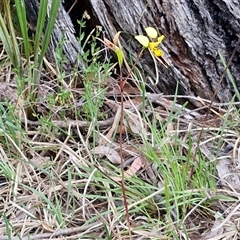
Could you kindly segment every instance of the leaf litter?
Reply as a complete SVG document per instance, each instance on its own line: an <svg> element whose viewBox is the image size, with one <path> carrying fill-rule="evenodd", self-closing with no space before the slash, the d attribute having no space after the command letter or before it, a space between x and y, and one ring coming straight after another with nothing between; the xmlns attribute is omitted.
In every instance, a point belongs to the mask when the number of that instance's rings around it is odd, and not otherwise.
<svg viewBox="0 0 240 240"><path fill-rule="evenodd" d="M74 109L71 104L68 118L64 120L66 124L56 124L61 120L59 115L55 115L51 128L51 133L47 132L40 120L35 124L25 119L21 119L27 127L21 145L18 149L10 144L10 149L1 148L1 154L12 169L16 168L16 174L13 179L7 178L7 167L1 172L0 181L0 208L2 213L0 219L0 239L5 239L6 233L5 223L9 221L12 227L20 229L19 233L24 240L30 234L33 239L62 235L71 240L73 236L80 237L90 232L92 236L105 238L110 231L113 239L119 239L119 234L124 237L123 227L127 227L125 221L120 219L118 209L123 207L119 185L121 178L119 174L120 162L118 133L120 113L120 104L117 98L119 90L115 80L108 79L109 83L101 109L106 109L105 118L98 121L113 119L95 130L98 137L95 146L84 138L84 132L89 126L88 120L81 119L81 124L77 124L78 119L74 118ZM233 124L227 128L223 129L225 107L218 104L219 111L215 107L207 120L204 112L200 109L191 110L173 101L171 97L153 93L146 93L146 109L142 108L142 97L139 89L128 84L126 88L124 107L124 158L126 163L124 174L126 183L130 185L142 182L147 183L146 188L151 189L148 196L140 196L137 187L133 189L137 192L129 194L134 200L130 206L134 209L132 216L132 220L136 225L140 218L142 229L132 228L134 239L153 239L163 239L167 234L167 227L162 225L158 222L153 230L146 215L151 215L153 219L164 221L167 217L166 208L166 197L163 190L168 186L159 165L150 161L152 153L170 172L174 165L169 164L159 146L155 146L149 122L143 116L143 111L148 111L152 122L155 121L159 129L167 122L166 129L161 133L162 143L173 149L178 146L179 156L187 155L192 156L197 147L198 133L203 127L204 133L199 143L199 151L209 163L215 163L216 176L216 189L209 193L209 206L203 206L211 209L212 213L198 209L194 202L190 204L190 208L182 212L185 216L184 232L179 225L176 206L171 208L170 215L174 220L170 225L175 228L179 238L186 239L186 231L190 239L199 239L203 240L212 239L238 239L240 213L239 208L240 187L239 170L239 139L237 119L234 123L234 115L238 114L237 109L229 115ZM15 88L13 82L8 86L2 84L1 101L5 99L17 103ZM46 196L58 206L62 215L56 216L48 210L51 204L42 196ZM41 118L49 111L47 104L47 96L41 96L41 104L45 106ZM145 215L133 207L145 203L149 212ZM192 191L192 196L199 194L201 190L188 188ZM153 152L147 152L146 142L150 143ZM9 95L4 89L11 88L12 96L9 100ZM23 153L18 159L13 158L19 150ZM173 141L176 135L181 139L182 143ZM196 98L199 103L208 103L204 99ZM113 212L109 213L110 206L117 206ZM183 161L180 170L184 171L184 167L187 163ZM190 140L192 140L193 149L188 149ZM170 114L177 115L168 122ZM12 232L12 240L17 239L16 234ZM200 159L195 159L195 165L200 164ZM64 217L65 226L61 226L61 221ZM75 89L70 89L79 99ZM83 139L79 137L77 128L82 135ZM71 132L71 137L67 136L66 131ZM80 227L87 221L86 228ZM225 201L220 199L220 195L225 197ZM39 192L38 196L31 188ZM85 205L83 211L82 200ZM54 131L59 134L54 136Z"/></svg>

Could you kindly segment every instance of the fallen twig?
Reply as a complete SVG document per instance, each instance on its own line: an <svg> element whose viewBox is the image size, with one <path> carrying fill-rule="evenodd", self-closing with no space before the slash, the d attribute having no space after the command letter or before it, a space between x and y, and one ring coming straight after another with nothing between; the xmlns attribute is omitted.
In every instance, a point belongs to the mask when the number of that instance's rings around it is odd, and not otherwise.
<svg viewBox="0 0 240 240"><path fill-rule="evenodd" d="M92 124L91 123L90 121L72 120L63 121L59 120L55 120L50 122L48 122L57 127L63 128L67 128L70 126L74 127L78 127L83 128L88 127ZM97 124L100 128L107 127L112 125L114 121L114 117L107 119L103 121L98 121ZM22 119L21 122L27 125L34 126L40 126L43 124L39 121L34 121L26 119Z"/></svg>
<svg viewBox="0 0 240 240"><path fill-rule="evenodd" d="M96 229L97 228L103 225L103 223L99 222L95 223L93 223L88 225L77 227L68 228L64 229L60 229L56 231L53 233L44 233L33 235L25 236L21 238L20 239L22 240L26 240L30 239L33 240L37 240L46 238L55 237L62 235L69 235L75 233L89 230L92 228ZM0 236L0 240L9 240L9 236ZM19 238L20 237L12 237L11 240L19 240Z"/></svg>

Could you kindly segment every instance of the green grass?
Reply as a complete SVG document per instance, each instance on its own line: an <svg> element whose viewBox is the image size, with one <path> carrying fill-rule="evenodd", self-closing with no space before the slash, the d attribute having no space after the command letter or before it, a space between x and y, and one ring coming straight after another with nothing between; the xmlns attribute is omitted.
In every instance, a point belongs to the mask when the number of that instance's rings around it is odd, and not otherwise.
<svg viewBox="0 0 240 240"><path fill-rule="evenodd" d="M39 10L36 29L37 29L33 40L29 41L28 32L28 25L26 17L26 10L23 0L15 0L15 10L16 16L12 17L11 5L9 0L3 0L3 10L0 16L0 38L8 57L13 66L13 70L16 74L17 81L16 82L19 96L23 101L27 100L28 105L27 110L28 117L32 117L34 114L35 106L31 103L36 101L37 95L37 88L41 77L41 73L44 57L51 39L51 35L57 15L60 2L60 0L57 0L52 2L47 23L46 22L48 1L40 1ZM15 17L18 19L19 29L14 28L13 21ZM20 31L22 42L17 39L17 32ZM44 26L45 22L47 26ZM33 58L33 63L31 62ZM33 41L33 44L30 43Z"/></svg>
<svg viewBox="0 0 240 240"><path fill-rule="evenodd" d="M4 2L4 15L0 13L0 38L6 54L0 66L3 70L11 64L15 78L11 79L17 90L18 99L4 99L0 104L0 239L30 239L37 236L47 238L63 236L70 239L130 239L129 230L125 215L120 178L122 173L120 168L119 117L120 104L118 80L112 77L113 65L103 57L97 41L100 37L98 30L92 31L88 36L84 35L85 20L80 21L80 32L79 43L84 53L79 56L79 60L84 60L86 64L82 72L82 83L80 87L75 85L78 69L74 69L68 76L64 69L64 64L68 61L62 50L64 39L60 42L55 56L56 68L53 73L42 65L50 37L58 5L52 5L53 18L46 27L46 38L41 38L46 11L45 1L41 2L41 13L38 22L40 33L33 38L33 46L29 46L25 13L20 1L16 1L15 17L22 19L17 27L12 21L12 9ZM131 231L132 239L195 239L222 239L221 235L217 234L211 237L211 229L219 225L232 240L237 234L239 213L236 207L239 203L238 186L234 184L238 177L239 110L235 105L235 97L228 105L213 103L210 118L205 121L200 121L205 115L198 109L194 109L195 113L187 107L187 103L182 105L178 103L178 88L173 99L163 95L156 95L146 91L143 73L135 67L130 74L131 78L136 78L133 87L138 94L124 94L124 111L123 156L125 161L125 185L131 222ZM29 121L25 104L32 107L36 122ZM37 99L25 93L33 86L33 92L40 91ZM141 159L141 168L136 172L132 165L137 159ZM234 79L229 71L227 73L239 98ZM46 72L36 72L36 65ZM101 123L113 119L106 127ZM134 170L129 177L126 173L129 169ZM27 64L22 65L22 57L26 58ZM37 74L33 82L28 79ZM51 82L46 80L46 76L51 76ZM33 53L34 62L29 61ZM135 65L130 60L129 66ZM224 66L224 59L220 56Z"/></svg>

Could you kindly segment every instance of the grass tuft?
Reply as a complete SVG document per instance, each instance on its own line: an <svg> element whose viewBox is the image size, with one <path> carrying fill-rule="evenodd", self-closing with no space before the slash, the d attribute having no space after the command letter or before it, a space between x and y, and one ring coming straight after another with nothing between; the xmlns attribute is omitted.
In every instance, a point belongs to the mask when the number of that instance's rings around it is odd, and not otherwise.
<svg viewBox="0 0 240 240"><path fill-rule="evenodd" d="M67 62L62 50L65 39L61 40L55 53L56 67L50 68L47 60L43 63L57 12L59 1L53 1L50 10L52 18L44 29L44 24L47 12L46 1L41 1L38 23L39 32L30 42L26 29L25 9L21 1L16 1L16 12L14 17L23 19L18 26L14 25L10 6L5 0L0 17L0 34L2 51L0 68L4 75L1 79L0 94L0 239L128 239L239 239L239 193L240 189L239 168L239 122L238 93L235 82L228 70L227 74L232 83L237 95L228 103L218 103L212 102L208 117L202 109L188 109L187 103L181 104L183 96L178 95L178 89L173 97L146 91L144 75L134 62L129 61L127 51L121 57L121 63L127 65L128 74L124 77L122 143L120 136L121 99L117 73L112 74L116 66L108 60L108 51L99 47L101 35L97 28L85 37L85 19L79 22L81 28L79 41L82 51L78 61L84 59L86 66L82 70L83 79L79 82L77 68L68 74L64 71L64 66ZM131 226L131 237L127 221L121 183L121 153L123 158L124 181ZM30 106L36 121L30 121L26 106ZM204 106L209 107L209 100L196 98ZM33 98L28 91L31 88L38 98ZM34 82L28 81L35 75ZM40 66L38 73L35 66ZM41 37L45 30L45 38ZM220 54L224 66L224 60Z"/></svg>

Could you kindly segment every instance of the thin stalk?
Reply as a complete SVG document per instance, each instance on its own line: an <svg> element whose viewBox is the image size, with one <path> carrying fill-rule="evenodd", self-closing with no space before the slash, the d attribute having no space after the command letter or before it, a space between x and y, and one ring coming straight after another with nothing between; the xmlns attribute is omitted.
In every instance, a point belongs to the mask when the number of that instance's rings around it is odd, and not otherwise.
<svg viewBox="0 0 240 240"><path fill-rule="evenodd" d="M120 132L119 141L120 141L119 145L120 149L121 167L121 172L122 176L121 183L121 187L123 196L123 200L126 213L126 218L129 230L130 240L131 238L131 228L130 217L129 212L127 199L126 192L124 177L124 170L123 151L123 128L124 110L124 102L123 95L124 85L124 81L122 75L122 67L120 67L120 79L119 83L120 89L121 107L120 122Z"/></svg>

